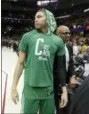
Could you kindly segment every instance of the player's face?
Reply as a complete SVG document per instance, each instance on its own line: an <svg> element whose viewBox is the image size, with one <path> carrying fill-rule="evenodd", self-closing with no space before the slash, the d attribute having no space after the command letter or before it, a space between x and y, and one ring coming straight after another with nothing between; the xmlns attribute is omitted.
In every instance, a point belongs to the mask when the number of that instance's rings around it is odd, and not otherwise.
<svg viewBox="0 0 89 114"><path fill-rule="evenodd" d="M35 18L35 28L37 29L41 29L45 28L46 25L47 27L47 22L46 17L44 13L44 12L39 11L39 12L36 13Z"/></svg>

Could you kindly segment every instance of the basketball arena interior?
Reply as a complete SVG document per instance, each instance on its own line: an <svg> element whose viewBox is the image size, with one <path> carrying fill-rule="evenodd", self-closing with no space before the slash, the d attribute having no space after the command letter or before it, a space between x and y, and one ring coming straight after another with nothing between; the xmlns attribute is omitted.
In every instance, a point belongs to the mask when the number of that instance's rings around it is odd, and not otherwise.
<svg viewBox="0 0 89 114"><path fill-rule="evenodd" d="M11 96L13 77L17 62L20 54L19 53L18 48L24 34L30 32L35 28L34 24L36 16L35 17L36 12L43 8L50 12L54 15L57 26L53 34L57 35L57 28L63 25L69 28L70 34L69 32L70 36L68 40L67 39L67 44L71 46L73 51L72 55L71 56L73 60L73 64L72 64L74 67L77 84L70 84L70 86L67 90L68 94L68 96L71 96L71 102L69 99L70 97L68 97L68 98L69 110L60 112L57 112L56 107L55 110L55 114L89 114L89 0L1 0L1 64L1 113L4 114L20 114L22 105L21 103L22 101L22 96L24 85L24 75L25 69L23 69L23 72L20 78L17 88L19 96L19 101L16 105L14 103ZM42 39L39 39L39 41L37 45L44 42ZM38 56L41 52L38 48L37 52ZM48 54L48 50L49 49L45 44L45 47ZM46 110L45 113L41 113L42 114L54 114L52 113L46 113ZM35 114L40 113L38 110L37 113L33 113ZM38 73L40 73L40 67ZM55 91L55 87L53 91L54 93ZM69 85L70 81L68 84L65 85ZM62 109L59 106L60 110ZM65 110L67 109L63 109L61 110ZM33 66L32 69L34 69ZM30 111L29 114L31 114Z"/></svg>

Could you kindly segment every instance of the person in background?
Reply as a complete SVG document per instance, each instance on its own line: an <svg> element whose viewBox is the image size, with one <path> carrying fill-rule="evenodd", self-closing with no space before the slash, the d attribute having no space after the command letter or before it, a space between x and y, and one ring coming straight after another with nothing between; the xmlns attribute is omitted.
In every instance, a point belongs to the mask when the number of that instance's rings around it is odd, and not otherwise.
<svg viewBox="0 0 89 114"><path fill-rule="evenodd" d="M82 42L81 51L82 54L86 52L87 48L87 44L86 46L85 42Z"/></svg>
<svg viewBox="0 0 89 114"><path fill-rule="evenodd" d="M77 80L75 79L75 75L73 61L73 51L72 46L67 43L70 37L70 33L71 35L69 28L66 26L62 25L58 27L56 33L57 35L63 39L65 46L65 54L63 58L64 62L65 70L66 80L66 84L73 83L73 84L77 83ZM61 114L67 114L68 114L68 110L70 102L70 98L69 97L67 106L59 110L58 101L58 93L59 95L58 91L59 83L57 82L60 82L56 79L55 78L54 82L55 80L54 85L55 90L54 88L55 92L55 101L57 112L57 114L60 114L60 110L61 112Z"/></svg>
<svg viewBox="0 0 89 114"><path fill-rule="evenodd" d="M73 97L70 108L69 114L89 114L89 75L80 86L77 90Z"/></svg>
<svg viewBox="0 0 89 114"><path fill-rule="evenodd" d="M79 46L77 44L76 39L73 43L73 55L77 56L79 53Z"/></svg>

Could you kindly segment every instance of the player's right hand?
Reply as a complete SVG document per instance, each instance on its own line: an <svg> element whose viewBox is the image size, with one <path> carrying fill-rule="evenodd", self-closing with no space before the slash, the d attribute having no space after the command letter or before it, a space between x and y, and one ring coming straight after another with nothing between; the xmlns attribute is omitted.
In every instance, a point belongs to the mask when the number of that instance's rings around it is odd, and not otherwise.
<svg viewBox="0 0 89 114"><path fill-rule="evenodd" d="M19 95L17 90L15 89L16 90L12 90L11 93L11 98L14 103L15 103L16 105L19 100Z"/></svg>

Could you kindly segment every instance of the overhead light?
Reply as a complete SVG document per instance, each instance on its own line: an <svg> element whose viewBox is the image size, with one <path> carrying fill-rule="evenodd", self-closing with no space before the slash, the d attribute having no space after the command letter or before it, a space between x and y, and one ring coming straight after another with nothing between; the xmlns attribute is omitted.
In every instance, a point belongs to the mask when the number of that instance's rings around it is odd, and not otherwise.
<svg viewBox="0 0 89 114"><path fill-rule="evenodd" d="M59 19L66 18L70 17L70 15L66 15L64 16L56 17L56 19Z"/></svg>
<svg viewBox="0 0 89 114"><path fill-rule="evenodd" d="M74 6L74 4L71 5Z"/></svg>
<svg viewBox="0 0 89 114"><path fill-rule="evenodd" d="M11 31L12 29L12 27L11 26L7 26L6 29L7 31Z"/></svg>
<svg viewBox="0 0 89 114"><path fill-rule="evenodd" d="M12 1L17 2L19 0L14 0Z"/></svg>
<svg viewBox="0 0 89 114"><path fill-rule="evenodd" d="M84 12L88 12L89 11L89 7L88 9L85 9Z"/></svg>
<svg viewBox="0 0 89 114"><path fill-rule="evenodd" d="M46 0L42 1L44 0L39 0L38 2L37 0L37 5L40 6L48 5L50 3L57 2L57 0Z"/></svg>
<svg viewBox="0 0 89 114"><path fill-rule="evenodd" d="M4 35L5 34L8 32L4 31Z"/></svg>
<svg viewBox="0 0 89 114"><path fill-rule="evenodd" d="M45 1L38 1L37 4L39 6L46 5L50 2L47 0Z"/></svg>

